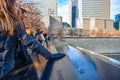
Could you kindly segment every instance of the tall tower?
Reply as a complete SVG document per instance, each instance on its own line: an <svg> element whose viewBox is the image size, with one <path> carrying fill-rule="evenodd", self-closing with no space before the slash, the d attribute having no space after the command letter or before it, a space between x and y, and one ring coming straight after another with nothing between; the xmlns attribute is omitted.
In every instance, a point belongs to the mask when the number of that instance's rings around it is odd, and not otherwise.
<svg viewBox="0 0 120 80"><path fill-rule="evenodd" d="M83 17L84 18L90 18L94 17L99 18L110 19L110 0L77 0L77 12L79 16L77 17L79 18Z"/></svg>
<svg viewBox="0 0 120 80"><path fill-rule="evenodd" d="M71 27L72 25L72 12L71 14L72 10L72 1L70 0L69 1L68 10L69 8L68 13L69 17L67 18L69 18L69 22L68 22Z"/></svg>
<svg viewBox="0 0 120 80"><path fill-rule="evenodd" d="M75 23L76 15L76 0L71 0L72 2L72 27L75 27Z"/></svg>
<svg viewBox="0 0 120 80"><path fill-rule="evenodd" d="M57 5L57 0L24 0L22 1L26 3L27 2L31 2L33 6L34 6L40 9L42 13L43 16L50 15L57 15L57 9L58 3Z"/></svg>
<svg viewBox="0 0 120 80"><path fill-rule="evenodd" d="M76 27L80 28L84 28L84 25L88 26L92 25L93 27L93 25L96 27L95 25L98 25L102 23L102 22L99 23L99 22L96 23L96 18L97 20L97 21L101 21L100 20L97 19L108 20L110 20L110 0L77 0L76 3L77 6L76 11ZM103 22L105 26L102 26L103 28L107 26L105 25L109 23L106 22ZM94 24L93 23L94 21Z"/></svg>

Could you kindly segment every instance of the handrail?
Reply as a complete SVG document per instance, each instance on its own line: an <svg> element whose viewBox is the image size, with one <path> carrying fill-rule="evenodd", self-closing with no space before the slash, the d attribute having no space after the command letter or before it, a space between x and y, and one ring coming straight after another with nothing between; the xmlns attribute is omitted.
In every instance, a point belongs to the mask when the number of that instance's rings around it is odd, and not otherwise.
<svg viewBox="0 0 120 80"><path fill-rule="evenodd" d="M120 61L116 60L106 56L100 54L87 49L82 48L77 46L76 48L85 52L88 54L94 55L98 58L100 58L104 60L105 61L107 61L112 65L116 66L120 68Z"/></svg>

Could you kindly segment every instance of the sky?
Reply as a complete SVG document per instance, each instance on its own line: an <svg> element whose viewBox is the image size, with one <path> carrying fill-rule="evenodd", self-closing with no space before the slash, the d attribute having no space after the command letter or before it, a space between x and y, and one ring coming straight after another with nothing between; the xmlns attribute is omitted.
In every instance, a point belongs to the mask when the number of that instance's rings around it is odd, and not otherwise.
<svg viewBox="0 0 120 80"><path fill-rule="evenodd" d="M68 22L69 24L69 14L68 16L69 12L69 0L58 0L58 15L61 16L62 16L63 20L63 22Z"/></svg>
<svg viewBox="0 0 120 80"><path fill-rule="evenodd" d="M114 19L116 14L120 14L120 0L111 0L111 19L115 20Z"/></svg>
<svg viewBox="0 0 120 80"><path fill-rule="evenodd" d="M69 22L69 18L68 14L69 10L69 5L70 1L68 0L58 0L58 15L62 16L63 18L63 22ZM110 18L114 20L115 20L115 16L116 14L120 14L120 0L111 0L111 13L110 11L111 15Z"/></svg>

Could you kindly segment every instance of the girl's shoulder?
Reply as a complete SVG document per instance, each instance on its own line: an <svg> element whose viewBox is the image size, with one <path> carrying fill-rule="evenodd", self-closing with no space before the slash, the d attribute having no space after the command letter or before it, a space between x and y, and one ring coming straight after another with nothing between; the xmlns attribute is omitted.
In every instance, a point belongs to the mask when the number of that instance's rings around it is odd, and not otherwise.
<svg viewBox="0 0 120 80"><path fill-rule="evenodd" d="M2 26L0 23L0 32L2 32L3 31Z"/></svg>

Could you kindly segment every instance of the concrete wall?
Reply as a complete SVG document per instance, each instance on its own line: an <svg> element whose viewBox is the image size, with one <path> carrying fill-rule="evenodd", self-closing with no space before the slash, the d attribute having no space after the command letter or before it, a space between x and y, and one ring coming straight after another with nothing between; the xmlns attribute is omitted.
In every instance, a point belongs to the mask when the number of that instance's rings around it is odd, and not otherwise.
<svg viewBox="0 0 120 80"><path fill-rule="evenodd" d="M95 52L102 53L120 53L120 38L64 38L63 40L67 41L68 43L74 45L75 46L79 46L83 48L85 48L91 50Z"/></svg>

